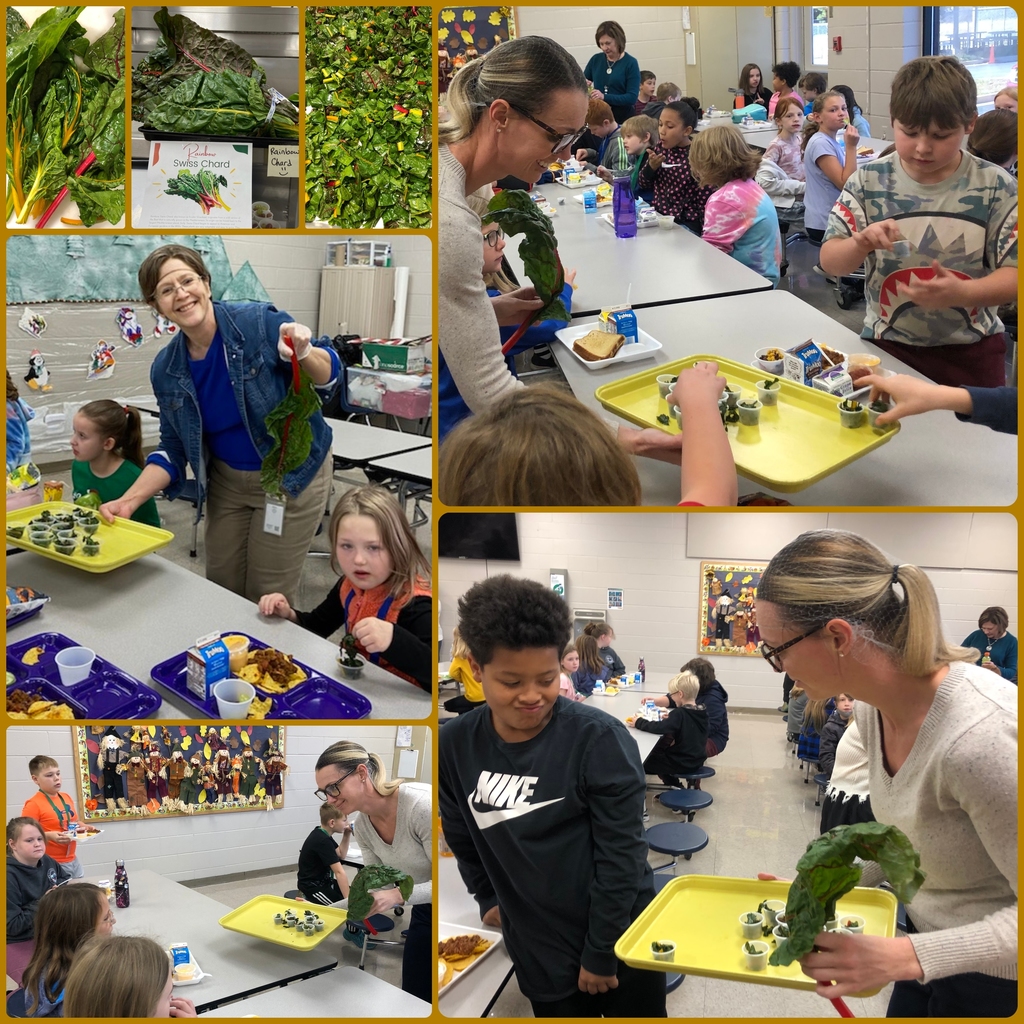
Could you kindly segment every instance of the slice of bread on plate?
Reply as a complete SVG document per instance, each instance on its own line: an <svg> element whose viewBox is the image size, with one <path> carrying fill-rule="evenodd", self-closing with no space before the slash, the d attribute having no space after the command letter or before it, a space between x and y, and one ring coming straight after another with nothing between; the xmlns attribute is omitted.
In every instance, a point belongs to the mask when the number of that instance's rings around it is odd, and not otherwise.
<svg viewBox="0 0 1024 1024"><path fill-rule="evenodd" d="M625 343L625 337L620 334L614 334L598 330L594 330L573 342L573 351L586 361L598 361L613 358Z"/></svg>

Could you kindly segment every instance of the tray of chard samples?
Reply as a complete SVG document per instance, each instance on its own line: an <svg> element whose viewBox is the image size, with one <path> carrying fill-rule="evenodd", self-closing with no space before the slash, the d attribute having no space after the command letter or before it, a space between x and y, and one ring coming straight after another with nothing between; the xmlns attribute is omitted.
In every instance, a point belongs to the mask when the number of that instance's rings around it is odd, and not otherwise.
<svg viewBox="0 0 1024 1024"><path fill-rule="evenodd" d="M369 699L337 680L328 677L297 660L291 659L296 670L289 680L278 683L265 675L258 681L251 680L259 699L273 701L265 716L276 719L358 719L368 717L373 707ZM216 702L212 696L206 701L187 687L187 652L182 651L151 668L152 680L208 718L220 718ZM272 649L266 642L240 631L224 631L221 637L242 636L249 640L249 666L234 675L245 679L254 661L254 651Z"/></svg>
<svg viewBox="0 0 1024 1024"><path fill-rule="evenodd" d="M7 646L7 689L9 695L17 689L29 694L40 693L40 699L66 703L75 713L75 719L112 719L125 720L151 717L163 703L159 693L100 656L96 656L89 674L83 681L67 686L63 685L55 659L57 654L67 647L80 646L78 642L60 633L50 632L37 634Z"/></svg>

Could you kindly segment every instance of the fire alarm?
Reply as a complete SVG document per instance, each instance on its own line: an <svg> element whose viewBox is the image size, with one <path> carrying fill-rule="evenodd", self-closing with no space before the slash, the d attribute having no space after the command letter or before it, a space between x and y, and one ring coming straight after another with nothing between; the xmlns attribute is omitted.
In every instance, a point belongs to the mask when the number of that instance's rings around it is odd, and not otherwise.
<svg viewBox="0 0 1024 1024"><path fill-rule="evenodd" d="M832 40L832 50L838 54L842 52L842 41L841 36L835 36Z"/></svg>

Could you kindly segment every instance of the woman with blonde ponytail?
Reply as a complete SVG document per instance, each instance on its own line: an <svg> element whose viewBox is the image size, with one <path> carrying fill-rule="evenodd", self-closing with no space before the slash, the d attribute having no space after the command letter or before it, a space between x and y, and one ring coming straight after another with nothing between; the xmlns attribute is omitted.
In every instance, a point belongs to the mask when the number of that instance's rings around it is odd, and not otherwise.
<svg viewBox="0 0 1024 1024"><path fill-rule="evenodd" d="M402 989L429 1002L432 994L433 935L432 912L433 797L431 785L389 779L382 757L350 740L339 740L323 751L315 766L316 795L345 815L356 815L352 832L361 851L364 865L383 864L411 875L415 886L406 902L397 888L377 889L369 916L386 912L407 902L412 906L403 959ZM343 930L343 935L361 945L364 935Z"/></svg>
<svg viewBox="0 0 1024 1024"><path fill-rule="evenodd" d="M908 935L900 938L824 933L815 938L815 951L800 960L804 973L818 981L818 994L834 998L895 982L887 1016L1007 1016L1015 1013L1017 1000L1017 688L975 664L978 651L952 645L943 637L937 596L925 572L916 566L895 563L868 541L852 533L826 530L802 534L771 559L758 586L757 605L763 655L775 669L791 674L815 701L841 692L855 698L855 720L867 754L871 806L877 821L900 827L918 851L926 880L908 910ZM860 885L876 885L884 879L878 864L866 863Z"/></svg>

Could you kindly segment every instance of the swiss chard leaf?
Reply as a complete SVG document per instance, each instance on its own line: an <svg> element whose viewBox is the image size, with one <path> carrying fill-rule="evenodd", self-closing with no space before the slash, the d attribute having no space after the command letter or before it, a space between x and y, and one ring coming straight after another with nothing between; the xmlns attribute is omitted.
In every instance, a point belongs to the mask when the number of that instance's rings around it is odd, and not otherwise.
<svg viewBox="0 0 1024 1024"><path fill-rule="evenodd" d="M123 81L125 69L125 53L124 8L115 13L113 26L89 47L83 58L86 66L96 74L113 82Z"/></svg>
<svg viewBox="0 0 1024 1024"><path fill-rule="evenodd" d="M775 966L785 966L812 952L815 937L822 931L827 920L835 914L837 900L855 887L861 876L861 868L853 863L855 859L878 862L899 899L908 904L926 879L920 868L920 857L905 834L895 827L875 822L836 827L812 841L797 865L797 876L791 885L787 899L786 914L789 936L788 941L772 953L769 962Z"/></svg>
<svg viewBox="0 0 1024 1024"><path fill-rule="evenodd" d="M411 895L414 883L413 878L404 872L383 864L376 864L363 867L357 873L351 884L348 900L347 920L352 921L363 921L369 916L374 900L371 890L378 889L390 884L397 884L403 899L407 900Z"/></svg>
<svg viewBox="0 0 1024 1024"><path fill-rule="evenodd" d="M47 9L32 25L12 38L8 36L6 51L6 75L8 103L10 104L16 87L24 80L31 84L39 67L48 59L66 35L84 35L84 29L77 24L77 18L85 10L84 6L64 6Z"/></svg>
<svg viewBox="0 0 1024 1024"><path fill-rule="evenodd" d="M6 10L6 40L8 44L20 33L27 30L28 26L26 22L16 8L8 6Z"/></svg>
<svg viewBox="0 0 1024 1024"><path fill-rule="evenodd" d="M282 494L284 477L302 465L308 458L312 447L313 435L309 420L322 404L310 377L300 368L298 376L298 389L289 389L287 394L265 419L265 426L275 443L268 455L264 458L261 468L261 484L266 493L273 495Z"/></svg>
<svg viewBox="0 0 1024 1024"><path fill-rule="evenodd" d="M71 173L66 182L70 196L78 205L79 215L84 225L91 226L100 221L104 221L111 225L118 223L124 215L125 205L125 192L119 187L123 182L123 178L111 179L87 175L76 177Z"/></svg>
<svg viewBox="0 0 1024 1024"><path fill-rule="evenodd" d="M180 81L163 94L161 103L150 105L146 124L152 129L192 134L207 134L227 136L250 136L263 134L266 128L269 105L257 80L233 70L198 72Z"/></svg>
<svg viewBox="0 0 1024 1024"><path fill-rule="evenodd" d="M551 220L526 193L520 190L505 190L494 196L488 204L488 220L501 227L506 236L525 235L519 247L519 254L523 261L525 271L545 305L535 316L534 320L555 319L567 321L570 316L560 297L565 283L563 269L557 253L557 243Z"/></svg>

